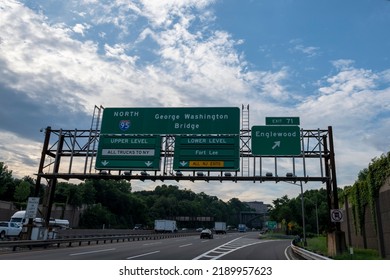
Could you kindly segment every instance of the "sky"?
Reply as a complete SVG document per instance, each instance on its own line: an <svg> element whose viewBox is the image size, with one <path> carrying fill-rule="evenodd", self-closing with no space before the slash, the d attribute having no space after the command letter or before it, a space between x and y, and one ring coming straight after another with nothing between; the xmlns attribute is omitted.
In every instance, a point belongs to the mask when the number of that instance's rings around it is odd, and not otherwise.
<svg viewBox="0 0 390 280"><path fill-rule="evenodd" d="M390 1L384 0L168 0L109 0L105 1L91 0L67 1L43 0L26 1L0 0L0 162L4 162L15 177L32 176L37 173L44 137L41 129L50 126L54 129L89 129L95 105L106 107L238 107L250 104L250 125L263 125L267 116L298 116L303 129L325 129L332 125L335 146L337 181L340 188L354 183L359 172L368 166L372 159L390 151ZM284 195L296 197L300 188L283 183L173 183L181 188L216 196L226 201L234 197L244 201L261 201L268 203ZM155 188L163 182L148 183L132 181L133 191ZM324 187L317 183L304 184L304 190Z"/></svg>

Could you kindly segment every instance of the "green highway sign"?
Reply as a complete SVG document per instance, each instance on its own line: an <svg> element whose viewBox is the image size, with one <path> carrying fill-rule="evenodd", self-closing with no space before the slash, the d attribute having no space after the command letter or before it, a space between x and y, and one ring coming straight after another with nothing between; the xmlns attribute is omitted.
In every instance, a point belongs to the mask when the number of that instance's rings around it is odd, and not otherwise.
<svg viewBox="0 0 390 280"><path fill-rule="evenodd" d="M266 117L266 125L300 125L300 121L299 117Z"/></svg>
<svg viewBox="0 0 390 280"><path fill-rule="evenodd" d="M198 170L219 171L226 170L235 171L239 169L239 135L235 136L177 136L175 139L175 146L173 166L174 170L189 170L193 171Z"/></svg>
<svg viewBox="0 0 390 280"><path fill-rule="evenodd" d="M266 227L271 230L273 230L277 228L277 222L275 221L266 221Z"/></svg>
<svg viewBox="0 0 390 280"><path fill-rule="evenodd" d="M295 156L301 154L301 143L300 130L299 126L289 126L253 126L251 132L251 141L252 153L253 155L272 156Z"/></svg>
<svg viewBox="0 0 390 280"><path fill-rule="evenodd" d="M185 107L179 108L105 108L103 112L102 123L100 133L103 134L172 134L176 135L187 134L226 134L239 135L240 131L240 109L237 107L209 107L203 108Z"/></svg>
<svg viewBox="0 0 390 280"><path fill-rule="evenodd" d="M96 169L115 170L160 170L161 136L147 136L105 135L101 135L99 139L99 143L95 167Z"/></svg>

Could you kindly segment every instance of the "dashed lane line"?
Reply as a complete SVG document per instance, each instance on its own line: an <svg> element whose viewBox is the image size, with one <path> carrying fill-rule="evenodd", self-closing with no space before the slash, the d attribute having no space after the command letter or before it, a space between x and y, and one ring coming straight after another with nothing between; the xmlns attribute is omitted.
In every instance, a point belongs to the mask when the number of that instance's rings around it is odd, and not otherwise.
<svg viewBox="0 0 390 280"><path fill-rule="evenodd" d="M155 252L151 252L139 255L133 256L126 258L126 259L130 260L128 259L133 259L149 255L158 253L161 251L153 251Z"/></svg>
<svg viewBox="0 0 390 280"><path fill-rule="evenodd" d="M115 248L111 248L111 249L98 250L90 251L83 252L70 254L69 256L73 256L82 255L91 254L110 251L116 250Z"/></svg>
<svg viewBox="0 0 390 280"><path fill-rule="evenodd" d="M179 246L179 248L185 247L193 245L194 244L190 243L188 244L184 244Z"/></svg>

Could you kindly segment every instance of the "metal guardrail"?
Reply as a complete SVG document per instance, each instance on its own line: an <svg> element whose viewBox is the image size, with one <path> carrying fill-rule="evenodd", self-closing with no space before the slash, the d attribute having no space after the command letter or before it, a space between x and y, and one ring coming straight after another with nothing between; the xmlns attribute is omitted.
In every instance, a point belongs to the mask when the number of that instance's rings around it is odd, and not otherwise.
<svg viewBox="0 0 390 280"><path fill-rule="evenodd" d="M291 243L291 247L294 253L300 256L306 260L331 260L331 259L322 255L318 254L315 253L302 248L294 244L295 243L294 239Z"/></svg>
<svg viewBox="0 0 390 280"><path fill-rule="evenodd" d="M171 234L146 234L140 235L135 234L103 236L88 237L76 238L60 238L56 239L36 240L27 240L5 241L0 241L0 248L11 248L13 252L18 248L27 248L31 250L34 247L42 247L46 248L50 246L55 246L59 247L63 245L70 247L75 244L79 246L84 245L99 244L101 241L104 245L105 243L122 242L129 242L145 240L154 240L187 236L196 234L194 233L173 233Z"/></svg>

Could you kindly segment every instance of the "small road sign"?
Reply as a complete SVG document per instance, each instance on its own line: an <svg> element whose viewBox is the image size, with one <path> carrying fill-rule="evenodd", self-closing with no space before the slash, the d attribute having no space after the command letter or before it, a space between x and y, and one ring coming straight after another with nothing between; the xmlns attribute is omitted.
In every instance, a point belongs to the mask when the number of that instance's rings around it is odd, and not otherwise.
<svg viewBox="0 0 390 280"><path fill-rule="evenodd" d="M36 218L37 210L38 210L39 200L41 198L37 197L30 197L28 198L28 202L27 204L25 218L28 219L32 218L30 219Z"/></svg>
<svg viewBox="0 0 390 280"><path fill-rule="evenodd" d="M343 222L343 213L341 209L331 209L331 221L334 222Z"/></svg>
<svg viewBox="0 0 390 280"><path fill-rule="evenodd" d="M300 125L300 121L299 117L266 117L266 125Z"/></svg>

